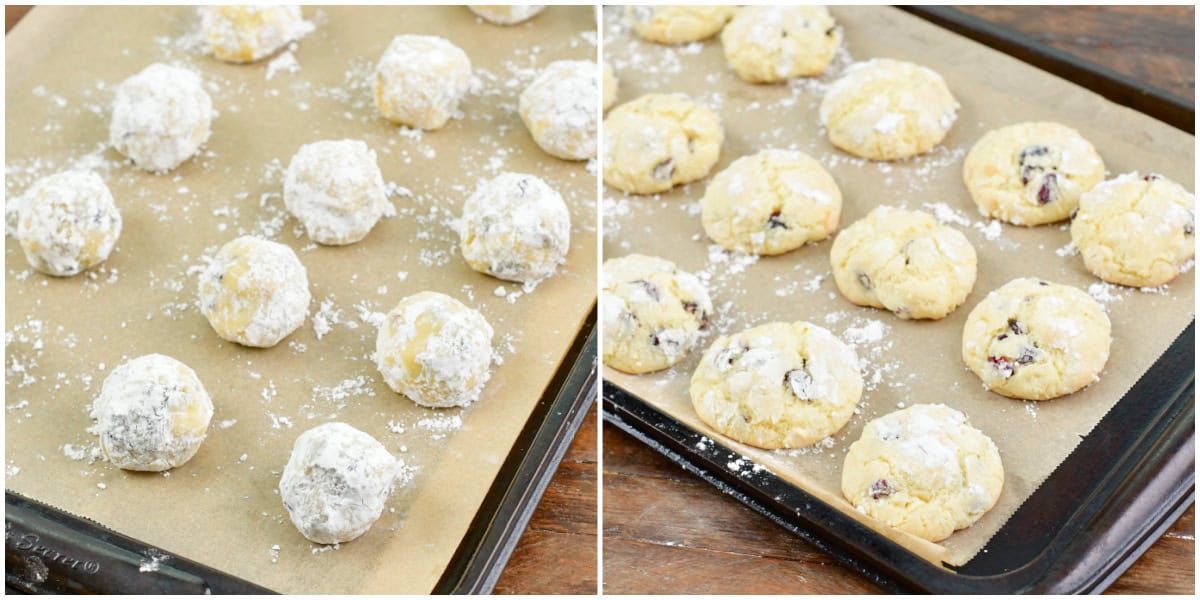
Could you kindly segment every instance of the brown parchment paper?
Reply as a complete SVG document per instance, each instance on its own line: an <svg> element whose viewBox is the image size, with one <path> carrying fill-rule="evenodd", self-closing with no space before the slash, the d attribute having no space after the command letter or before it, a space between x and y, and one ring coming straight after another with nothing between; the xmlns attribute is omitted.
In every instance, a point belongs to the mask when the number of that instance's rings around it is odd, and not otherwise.
<svg viewBox="0 0 1200 600"><path fill-rule="evenodd" d="M659 196L639 197L604 188L605 257L639 253L662 256L708 279L717 313L711 336L680 365L660 373L633 377L605 367L606 379L895 540L934 563L963 564L974 556L1194 317L1194 273L1186 273L1155 294L1115 287L1099 289L1113 324L1112 354L1099 382L1076 394L1040 404L1014 401L986 391L960 360L962 326L968 313L988 292L1016 277L1033 276L1086 289L1100 281L1087 272L1080 257L1056 253L1070 242L1070 232L1059 224L1029 229L987 223L978 213L961 180L962 158L971 145L990 129L1025 120L1057 120L1076 128L1096 146L1113 175L1134 170L1159 172L1193 190L1194 138L1148 117L1109 102L1094 93L889 7L831 7L845 34L845 47L855 61L887 56L926 65L940 72L963 107L942 148L924 157L896 163L869 163L838 151L826 139L816 115L822 91L850 62L844 54L822 78L783 85L752 85L739 80L726 65L718 39L669 49L636 39L619 21L620 9L606 9L604 52L620 80L620 103L652 91L687 93L719 112L727 136L715 172L739 157L770 147L799 149L817 158L830 170L844 194L843 228L882 203L920 209L926 204L945 204L942 210L978 251L978 281L964 305L941 321L903 321L884 311L858 307L841 297L829 275L830 240L755 262L713 250L703 232L698 207L707 179ZM690 403L688 383L704 348L718 336L773 320L806 320L824 326L852 344L865 364L868 384L859 413L823 449L765 452L722 437L699 421ZM843 455L869 420L910 404L941 402L964 411L972 423L997 442L1007 475L999 504L974 525L936 545L882 526L858 514L839 492ZM746 477L755 476L748 463L740 466Z"/></svg>
<svg viewBox="0 0 1200 600"><path fill-rule="evenodd" d="M40 176L79 162L96 169L105 177L124 216L124 230L112 258L94 275L59 280L30 271L15 239L6 239L6 487L282 593L428 593L440 577L499 468L594 302L596 178L587 163L560 161L538 150L516 114L517 96L539 67L557 59L595 59L595 17L589 7L553 7L521 27L499 27L477 20L465 7L374 7L305 7L317 27L293 52L301 70L266 78L268 60L245 66L224 64L194 51L196 16L191 7L38 7L6 38L6 202ZM216 409L208 437L194 459L165 475L124 472L87 456L96 446L86 409L109 371L128 357L163 352L194 367L213 399ZM480 309L496 331L494 344L501 358L478 404L466 410L423 409L385 387L370 360L376 335L369 314L386 312L404 296L424 290L439 290ZM330 420L344 421L374 436L412 468L412 482L392 495L383 515L367 534L334 550L311 545L294 529L277 494L278 479L297 435ZM573 225L568 264L533 291L476 273L463 262L448 222L480 180L507 170L536 173L561 192L570 207ZM307 268L314 299L307 324L274 349L251 349L220 341L193 305L196 280L187 270L240 233L265 231L294 248ZM219 113L205 155L162 177L141 173L104 148L112 92L120 81L154 61L181 62L202 72ZM343 137L360 138L377 151L384 178L412 191L392 197L399 216L381 221L363 241L347 247L314 247L282 209L280 174L302 143ZM370 70L393 36L404 32L442 35L467 51L481 86L462 106L465 118L423 135L395 127L377 116L371 99ZM318 311L335 324L319 341L313 329ZM494 293L502 284L513 302Z"/></svg>

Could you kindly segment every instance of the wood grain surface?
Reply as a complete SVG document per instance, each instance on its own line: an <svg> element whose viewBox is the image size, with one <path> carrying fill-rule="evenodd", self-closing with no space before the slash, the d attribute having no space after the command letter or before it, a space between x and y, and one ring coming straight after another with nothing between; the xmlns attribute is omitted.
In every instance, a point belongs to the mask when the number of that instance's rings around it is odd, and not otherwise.
<svg viewBox="0 0 1200 600"><path fill-rule="evenodd" d="M806 594L879 593L879 589L857 573L851 572L819 550L687 472L607 423L603 429L603 590L607 593L753 594L778 593ZM1194 102L1194 6L1019 7L977 6L960 9ZM1109 589L1108 593L1141 594L1190 594L1195 592L1194 506Z"/></svg>

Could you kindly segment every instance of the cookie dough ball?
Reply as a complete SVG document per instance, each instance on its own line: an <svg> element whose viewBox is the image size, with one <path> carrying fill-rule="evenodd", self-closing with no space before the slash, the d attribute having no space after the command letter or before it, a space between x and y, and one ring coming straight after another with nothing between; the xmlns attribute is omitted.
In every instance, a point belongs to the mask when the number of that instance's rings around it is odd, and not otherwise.
<svg viewBox="0 0 1200 600"><path fill-rule="evenodd" d="M376 104L383 116L393 122L425 130L439 129L459 113L459 104L469 90L472 73L471 64L465 52L444 38L426 35L397 35L383 54L376 68L375 91Z"/></svg>
<svg viewBox="0 0 1200 600"><path fill-rule="evenodd" d="M370 435L343 423L331 422L309 429L297 438L279 484L279 493L293 523L305 538L318 544L335 544L350 541L366 533L381 514L403 463L391 455L383 445Z"/></svg>
<svg viewBox="0 0 1200 600"><path fill-rule="evenodd" d="M1004 470L998 450L990 438L969 424L963 413L940 404L918 404L873 420L865 426L861 438L850 446L844 463L841 486L844 497L861 512L887 525L932 542L943 540L956 531L970 526L997 503L1003 486Z"/></svg>
<svg viewBox="0 0 1200 600"><path fill-rule="evenodd" d="M465 260L475 270L502 279L519 282L536 282L553 275L557 267L565 262L570 243L570 214L560 194L539 178L528 174L504 173L480 185L465 203L459 229L461 250Z"/></svg>
<svg viewBox="0 0 1200 600"><path fill-rule="evenodd" d="M862 393L863 381L855 353L828 330L803 321L793 323L773 322L717 339L706 351L691 379L690 392L693 406L702 421L717 431L739 442L766 449L808 447L839 431L853 415Z"/></svg>
<svg viewBox="0 0 1200 600"><path fill-rule="evenodd" d="M964 325L962 347L963 360L991 391L1013 398L1028 400L1047 400L1072 393L1096 381L1108 358L1111 341L1111 325L1103 307L1086 292L1072 287L1030 278L1012 280L990 294L972 310Z"/></svg>
<svg viewBox="0 0 1200 600"><path fill-rule="evenodd" d="M607 112L616 102L618 94L619 85L613 69L606 60L603 64L602 85L603 110Z"/></svg>
<svg viewBox="0 0 1200 600"><path fill-rule="evenodd" d="M272 347L300 327L306 318L311 297L305 268L291 249L281 244L250 236L242 236L225 244L199 277L199 308L214 330L221 338L251 347Z"/></svg>
<svg viewBox="0 0 1200 600"><path fill-rule="evenodd" d="M706 288L694 275L680 270L671 262L660 258L634 254L605 261L602 268L601 283L602 290L601 305L603 335L603 361L610 367L631 374L647 373L667 368L681 361L696 344L713 311L712 303Z"/></svg>
<svg viewBox="0 0 1200 600"><path fill-rule="evenodd" d="M1071 224L1071 235L1088 270L1101 279L1122 285L1140 287L1157 287L1176 278L1185 264L1195 256L1195 197L1181 186L1158 174L1141 175L1134 171L1102 183L1082 195L1078 211Z"/></svg>
<svg viewBox="0 0 1200 600"><path fill-rule="evenodd" d="M256 61L272 54L290 42L303 36L312 31L313 27L311 23L304 21L299 6L257 5L229 6L200 6L202 30L214 56L220 60L233 63L247 63Z"/></svg>
<svg viewBox="0 0 1200 600"><path fill-rule="evenodd" d="M895 160L925 153L939 144L953 125L959 105L948 89L942 77L931 69L911 63L888 59L874 59L852 65L826 92L819 109L821 123L826 129L832 144L854 155L873 160Z"/></svg>
<svg viewBox="0 0 1200 600"><path fill-rule="evenodd" d="M598 91L596 63L588 61L556 61L549 64L519 96L519 114L537 144L546 152L556 157L569 160L584 160L595 157L597 142L597 119L595 101Z"/></svg>
<svg viewBox="0 0 1200 600"><path fill-rule="evenodd" d="M934 217L924 212L881 206L847 228L835 238L830 256L835 282L843 296L855 304L886 309L905 319L941 319L961 305L971 291L976 280L977 254L962 232L938 223Z"/></svg>
<svg viewBox="0 0 1200 600"><path fill-rule="evenodd" d="M639 194L654 194L705 177L717 161L724 137L720 119L714 112L681 95L647 94L612 110L604 121L604 166L603 177L606 184L622 191Z"/></svg>
<svg viewBox="0 0 1200 600"><path fill-rule="evenodd" d="M302 223L313 241L327 245L342 245L355 243L366 236L382 216L394 216L394 207L388 202L384 181L376 160L376 154L363 142L358 140L319 141L304 145L290 161L284 182L284 200L287 210Z"/></svg>
<svg viewBox="0 0 1200 600"><path fill-rule="evenodd" d="M754 83L778 82L797 77L809 77L819 75L828 67L841 43L842 34L828 10L822 6L750 6L739 9L720 35L726 59L731 68L744 80Z"/></svg>
<svg viewBox="0 0 1200 600"><path fill-rule="evenodd" d="M972 147L965 160L963 168L964 181L981 214L1013 224L1030 226L1065 220L1078 206L1080 196L1102 181L1105 173L1105 165L1093 146L1073 129L1054 122L1027 122L989 131Z"/></svg>
<svg viewBox="0 0 1200 600"><path fill-rule="evenodd" d="M493 329L479 312L446 295L435 292L422 292L403 299L388 315L377 336L375 362L389 388L421 405L436 408L468 405L478 400L482 389L490 376L490 367L493 357L492 345Z"/></svg>
<svg viewBox="0 0 1200 600"><path fill-rule="evenodd" d="M626 6L625 15L634 32L643 39L662 44L680 44L707 39L720 31L734 14L736 6L641 6Z"/></svg>
<svg viewBox="0 0 1200 600"><path fill-rule="evenodd" d="M89 431L98 434L101 448L110 462L121 469L139 471L163 471L183 465L195 455L204 439L213 413L213 405L208 394L193 370L178 360L159 354L149 354L128 361L115 368L105 379L100 394L93 403L90 415L97 422Z"/></svg>
<svg viewBox="0 0 1200 600"><path fill-rule="evenodd" d="M542 5L468 5L469 9L478 16L494 24L501 25L514 25L527 21L541 12L546 7Z"/></svg>
<svg viewBox="0 0 1200 600"><path fill-rule="evenodd" d="M44 178L36 182L20 200L16 235L31 267L39 271L54 276L72 276L103 262L107 259L120 235L122 227L122 218L104 181L95 173L88 171L65 171Z"/></svg>
<svg viewBox="0 0 1200 600"><path fill-rule="evenodd" d="M782 150L766 150L753 155L740 158L715 176L709 184L701 201L703 227L710 238L729 250L765 255L781 254L800 247L807 243L825 239L837 228L842 204L841 193L831 175L815 160L801 152Z"/></svg>
<svg viewBox="0 0 1200 600"><path fill-rule="evenodd" d="M155 63L122 82L116 91L109 131L111 145L141 169L156 173L170 171L195 154L210 136L213 107L211 99L204 89L200 76L193 72L182 68Z"/></svg>

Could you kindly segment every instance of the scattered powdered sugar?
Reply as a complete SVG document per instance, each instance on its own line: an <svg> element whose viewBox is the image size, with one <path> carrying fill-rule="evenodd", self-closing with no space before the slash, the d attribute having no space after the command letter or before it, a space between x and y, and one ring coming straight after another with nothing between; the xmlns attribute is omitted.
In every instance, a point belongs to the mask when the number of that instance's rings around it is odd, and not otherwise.
<svg viewBox="0 0 1200 600"><path fill-rule="evenodd" d="M1078 248L1075 241L1071 240L1069 243L1055 250L1056 255L1061 257L1076 256L1079 254Z"/></svg>
<svg viewBox="0 0 1200 600"><path fill-rule="evenodd" d="M841 338L854 349L860 363L860 367L863 377L865 390L873 391L883 384L900 370L902 364L897 360L889 360L888 354L894 346L894 340L888 338L892 328L880 320L861 317L852 318L844 329ZM892 380L885 383L890 387L904 386L904 382Z"/></svg>
<svg viewBox="0 0 1200 600"><path fill-rule="evenodd" d="M321 303L317 312L312 318L312 326L315 337L320 340L332 330L333 326L340 322L341 314L341 310L335 306L333 295L328 295Z"/></svg>
<svg viewBox="0 0 1200 600"><path fill-rule="evenodd" d="M289 73L296 73L300 71L300 65L293 52L295 43L293 47L282 53L268 63L265 78L269 80L273 79L275 75L282 72Z"/></svg>

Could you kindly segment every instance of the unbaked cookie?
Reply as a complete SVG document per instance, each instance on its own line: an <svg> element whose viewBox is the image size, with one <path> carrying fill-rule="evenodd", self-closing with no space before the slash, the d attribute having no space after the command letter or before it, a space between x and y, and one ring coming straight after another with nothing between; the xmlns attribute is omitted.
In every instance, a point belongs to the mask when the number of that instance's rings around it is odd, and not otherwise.
<svg viewBox="0 0 1200 600"><path fill-rule="evenodd" d="M602 80L603 110L607 112L616 102L618 95L619 85L613 69L606 60L603 64Z"/></svg>
<svg viewBox="0 0 1200 600"><path fill-rule="evenodd" d="M302 146L289 163L284 182L284 202L287 210L301 222L312 240L324 245L342 245L354 243L366 236L382 216L395 215L395 209L388 200L382 174L377 164L375 152L360 140L318 141Z"/></svg>
<svg viewBox="0 0 1200 600"><path fill-rule="evenodd" d="M664 259L634 254L604 261L600 283L602 288L601 305L603 335L603 360L608 366L624 372L638 374L664 369L681 361L695 345L713 310L711 299L704 285L692 274L681 271L672 263Z"/></svg>
<svg viewBox="0 0 1200 600"><path fill-rule="evenodd" d="M886 309L905 319L942 319L963 303L972 289L976 279L977 256L973 247L962 233L955 229L938 223L934 217L924 212L881 206L842 231L832 245L830 257L834 279L842 295L855 304Z"/></svg>
<svg viewBox="0 0 1200 600"><path fill-rule="evenodd" d="M514 25L527 21L541 12L546 7L543 5L467 5L473 13L489 22L499 25Z"/></svg>
<svg viewBox="0 0 1200 600"><path fill-rule="evenodd" d="M736 6L658 6L637 5L625 7L625 16L634 32L643 39L662 44L679 44L703 40L716 34L724 27L736 10Z"/></svg>
<svg viewBox="0 0 1200 600"><path fill-rule="evenodd" d="M569 160L584 160L595 157L597 142L597 118L595 102L599 89L595 62L587 61L556 61L549 64L520 95L518 108L522 120L539 146L553 156Z"/></svg>
<svg viewBox="0 0 1200 600"><path fill-rule="evenodd" d="M211 399L193 370L178 360L159 354L150 354L133 359L118 366L105 379L99 395L92 404L90 415L97 422L88 430L99 436L101 450L112 464L122 469L140 471L163 471L183 465L195 455L204 439L214 410Z"/></svg>
<svg viewBox="0 0 1200 600"><path fill-rule="evenodd" d="M493 329L479 312L446 295L435 292L422 292L402 299L388 314L377 335L375 359L377 367L390 388L423 406L434 407L466 406L478 400L482 389L490 376L490 366L493 359L492 341Z"/></svg>
<svg viewBox="0 0 1200 600"><path fill-rule="evenodd" d="M505 173L481 184L464 204L462 217L458 225L461 251L468 264L477 271L510 281L535 282L550 276L565 261L570 244L570 214L560 194L539 178L528 174Z"/></svg>
<svg viewBox="0 0 1200 600"><path fill-rule="evenodd" d="M214 330L221 338L251 347L272 347L300 327L306 318L311 297L306 270L290 247L252 236L242 236L225 244L199 276L199 308Z"/></svg>
<svg viewBox="0 0 1200 600"><path fill-rule="evenodd" d="M98 175L89 171L64 171L44 178L36 182L20 199L16 236L30 265L39 271L54 276L70 276L106 261L121 233L122 219L108 187Z"/></svg>
<svg viewBox="0 0 1200 600"><path fill-rule="evenodd" d="M826 238L837 228L842 206L840 190L830 174L815 160L801 152L782 150L765 150L756 154L740 158L712 178L701 201L703 227L710 238L729 250L766 255L780 254Z"/></svg>
<svg viewBox="0 0 1200 600"><path fill-rule="evenodd" d="M1004 470L998 449L989 437L969 424L964 413L940 404L918 404L872 420L864 427L861 438L850 446L844 462L841 485L843 495L859 511L894 528L933 542L942 540L974 523L997 503L1004 483Z"/></svg>
<svg viewBox="0 0 1200 600"><path fill-rule="evenodd" d="M1072 287L1030 278L1015 279L992 292L970 312L963 329L962 356L965 363L990 390L1008 397L1030 400L1047 400L1072 393L1096 381L1108 358L1111 341L1110 321L1102 306L1086 292Z"/></svg>
<svg viewBox="0 0 1200 600"><path fill-rule="evenodd" d="M371 436L344 423L334 422L319 425L301 434L295 441L292 452L280 478L279 493L292 522L305 538L318 544L335 544L350 541L364 534L380 516L403 463L391 455L383 445Z"/></svg>
<svg viewBox="0 0 1200 600"><path fill-rule="evenodd" d="M253 62L272 54L290 42L310 33L313 29L312 23L304 21L300 7L295 5L249 5L237 6L200 6L201 22L204 35L215 57L223 61L237 63Z"/></svg>
<svg viewBox="0 0 1200 600"><path fill-rule="evenodd" d="M1071 224L1071 235L1088 270L1104 280L1123 285L1139 287L1157 287L1176 278L1185 264L1195 256L1195 196L1176 183L1158 174L1141 175L1134 171L1099 184L1081 197L1078 211Z"/></svg>
<svg viewBox="0 0 1200 600"><path fill-rule="evenodd" d="M839 431L853 415L862 393L863 383L855 352L826 329L802 321L791 323L773 322L717 339L704 354L691 380L690 391L693 406L702 421L717 431L737 441L764 449L795 448L810 446Z"/></svg>
<svg viewBox="0 0 1200 600"><path fill-rule="evenodd" d="M1093 187L1104 178L1105 165L1093 146L1076 131L1064 125L1051 122L1026 122L989 131L970 149L963 166L964 181L981 214L1017 225L1037 225L1065 220L1078 205L1080 195Z"/></svg>
<svg viewBox="0 0 1200 600"><path fill-rule="evenodd" d="M751 6L740 8L720 35L726 60L732 69L744 80L755 83L776 82L796 77L809 77L819 75L828 67L841 43L842 34L828 10L822 6Z"/></svg>
<svg viewBox="0 0 1200 600"><path fill-rule="evenodd" d="M469 89L472 75L471 63L463 50L444 38L426 35L397 35L392 41L380 59L376 69L375 96L377 106L383 116L393 122L425 130L439 129L459 113L459 105Z"/></svg>
<svg viewBox="0 0 1200 600"><path fill-rule="evenodd" d="M211 99L204 89L199 75L184 68L155 63L123 81L116 90L109 130L110 144L119 152L133 161L136 166L147 171L159 173L170 171L195 154L210 135L214 111Z"/></svg>
<svg viewBox="0 0 1200 600"><path fill-rule="evenodd" d="M873 160L895 160L925 153L939 144L953 125L959 105L948 89L942 77L929 68L906 62L889 59L873 59L851 65L840 78L829 87L820 106L820 120L834 145L852 154Z"/></svg>
<svg viewBox="0 0 1200 600"><path fill-rule="evenodd" d="M626 192L641 194L657 193L705 177L717 161L724 136L719 116L683 95L648 94L614 108L604 121L604 180L606 184Z"/></svg>

